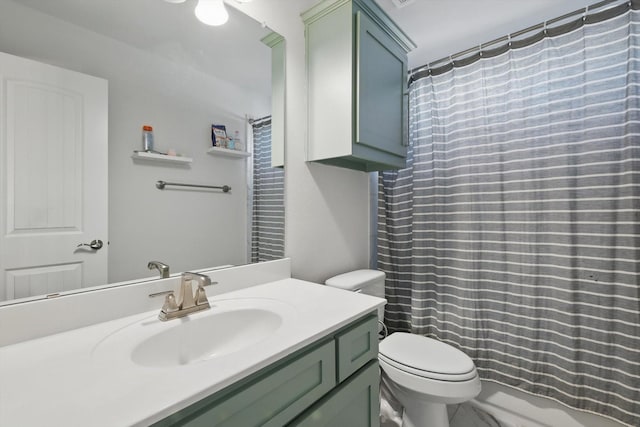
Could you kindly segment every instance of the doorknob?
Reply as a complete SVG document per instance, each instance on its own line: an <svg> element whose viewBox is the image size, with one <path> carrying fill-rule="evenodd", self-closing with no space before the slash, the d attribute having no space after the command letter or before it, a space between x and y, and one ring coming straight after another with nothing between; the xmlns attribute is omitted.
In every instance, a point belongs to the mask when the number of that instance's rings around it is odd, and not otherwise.
<svg viewBox="0 0 640 427"><path fill-rule="evenodd" d="M102 248L103 246L103 242L100 240L93 240L89 243L81 243L77 245L78 249L80 247L88 247L94 250L98 250Z"/></svg>

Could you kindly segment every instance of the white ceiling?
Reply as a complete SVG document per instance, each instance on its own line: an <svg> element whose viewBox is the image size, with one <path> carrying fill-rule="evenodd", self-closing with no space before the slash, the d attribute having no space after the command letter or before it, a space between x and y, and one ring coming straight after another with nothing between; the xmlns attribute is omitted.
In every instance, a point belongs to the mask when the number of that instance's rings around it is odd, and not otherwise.
<svg viewBox="0 0 640 427"><path fill-rule="evenodd" d="M269 31L232 7L228 7L231 17L228 23L220 27L208 27L198 22L192 13L197 0L188 0L182 4L171 4L161 0L13 0L19 3L116 39L144 50L151 51L234 83L246 86L255 86L255 90L268 91L269 51L257 41ZM419 47L409 54L410 69L556 17L594 3L594 0L415 0L399 10L390 0L375 0ZM304 11L320 0L291 0L291 6Z"/></svg>
<svg viewBox="0 0 640 427"><path fill-rule="evenodd" d="M415 0L401 9L396 8L391 0L375 0L418 46L409 56L409 67L414 68L506 35L583 8L587 5L594 3L598 0Z"/></svg>
<svg viewBox="0 0 640 427"><path fill-rule="evenodd" d="M143 50L157 54L169 60L184 64L197 70L258 92L264 96L270 97L271 87L270 49L259 41L271 31L231 6L227 8L230 18L224 26L213 27L202 24L194 17L195 0L189 0L181 4L173 4L160 0L12 0L15 2Z"/></svg>

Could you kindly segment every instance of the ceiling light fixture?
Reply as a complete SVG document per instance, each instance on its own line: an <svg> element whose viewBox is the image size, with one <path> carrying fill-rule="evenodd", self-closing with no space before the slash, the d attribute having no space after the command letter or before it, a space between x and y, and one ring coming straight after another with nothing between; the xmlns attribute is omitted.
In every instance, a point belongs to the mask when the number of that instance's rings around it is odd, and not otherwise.
<svg viewBox="0 0 640 427"><path fill-rule="evenodd" d="M229 16L224 4L223 0L198 0L198 3L195 9L195 15L201 22L207 25L216 26L222 25L227 22Z"/></svg>

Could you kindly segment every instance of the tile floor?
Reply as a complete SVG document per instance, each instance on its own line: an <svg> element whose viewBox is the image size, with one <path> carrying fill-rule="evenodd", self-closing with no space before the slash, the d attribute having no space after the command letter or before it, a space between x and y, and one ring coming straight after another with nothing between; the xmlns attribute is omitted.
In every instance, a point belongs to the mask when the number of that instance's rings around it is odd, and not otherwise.
<svg viewBox="0 0 640 427"><path fill-rule="evenodd" d="M450 427L502 427L502 425L495 417L479 408L469 403L464 403L459 405L452 405L448 407Z"/></svg>
<svg viewBox="0 0 640 427"><path fill-rule="evenodd" d="M476 407L469 403L464 403L459 405L450 405L447 407L449 415L450 427L503 427L492 415ZM400 427L398 423L390 420L381 420L381 427Z"/></svg>

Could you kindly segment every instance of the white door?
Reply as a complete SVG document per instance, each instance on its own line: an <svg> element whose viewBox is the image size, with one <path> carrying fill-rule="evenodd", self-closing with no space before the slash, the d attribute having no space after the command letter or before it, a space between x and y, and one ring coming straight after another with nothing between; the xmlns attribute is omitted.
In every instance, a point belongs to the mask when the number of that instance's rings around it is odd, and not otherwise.
<svg viewBox="0 0 640 427"><path fill-rule="evenodd" d="M54 293L103 284L107 282L108 230L108 162L107 141L108 119L108 92L106 80L6 54L0 54L0 301ZM95 241L94 248L77 245Z"/></svg>

